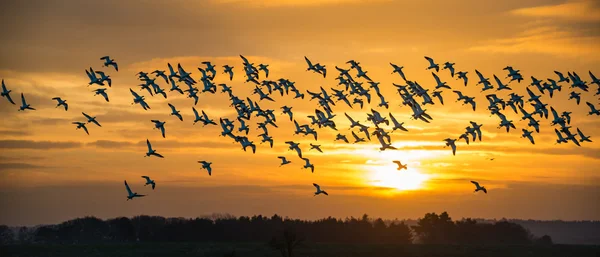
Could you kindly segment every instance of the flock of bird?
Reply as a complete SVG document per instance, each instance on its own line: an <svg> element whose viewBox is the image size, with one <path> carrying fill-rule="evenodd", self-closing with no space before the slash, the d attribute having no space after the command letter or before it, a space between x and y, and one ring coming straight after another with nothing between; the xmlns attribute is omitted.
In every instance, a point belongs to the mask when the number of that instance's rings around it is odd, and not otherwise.
<svg viewBox="0 0 600 257"><path fill-rule="evenodd" d="M305 99L305 91L311 101L315 99L319 107L309 116L310 124L300 124L294 117L292 107L281 106L282 113L295 127L294 135L311 135L316 142L319 134L316 128L338 130L333 119L338 115L333 113L332 107L341 104L362 109L365 101L370 104L372 100L379 101L377 107L389 109L389 103L379 89L379 83L372 80L358 62L351 60L347 62L349 68L334 67L340 73L336 78L339 88L322 88L317 92L299 90L293 81L287 79L269 80L269 65L263 64L256 65L240 54L246 83L253 83L253 94L258 96L260 100L243 99L235 95L231 87L223 83L217 85L213 81L217 73L216 66L209 62L202 62L203 67L199 67L200 79L194 79L179 63L176 69L168 62L168 70L155 70L149 74L142 71L136 74L141 82L139 86L151 96L160 95L167 100L167 92L156 83L159 78L170 86L169 93L185 95L197 104L199 93L216 94L220 86L220 93L227 94L237 114L237 122L221 117L218 124L202 109L200 113L192 106L194 118L193 124L200 123L204 126L220 126L222 130L220 135L240 144L242 150L256 152L256 144L247 137L251 128L247 124L254 116L264 119L256 123L261 132L258 136L261 144L266 142L272 148L275 140L269 134L269 127L278 127L275 110L261 108L259 104L263 100L275 102L273 95L292 95L294 99ZM526 87L528 97L511 92L506 100L493 93L486 94L487 110L500 119L498 128L516 129L514 123L503 113L507 106L522 117L534 131L522 127L522 137L535 144L533 132L540 133L540 124L535 115L547 119L552 114L551 123L557 136L556 144L571 142L577 145L592 141L578 127L576 135L570 131L571 112L558 112L552 107L542 101L541 97L547 93L551 99L555 91L561 91L563 86L558 83L571 83L569 100L574 99L578 105L582 94L574 90L589 92L589 85L574 72L562 73L555 70L558 80L549 78L544 81L531 77L532 82ZM430 70L436 85L431 93L417 82L407 79L402 66L390 63L393 69L392 74L398 74L405 84L393 84L401 98L401 104L412 109L411 119L430 123L433 119L424 107L434 103L434 98L443 106L444 100L442 93L451 90L457 97L456 101L476 109L475 97L467 96L458 90L454 90L440 78L440 66L431 57L425 57L429 64L426 70ZM381 146L380 151L397 149L392 144L390 134L397 130L408 132L403 122L399 122L390 112L387 116L372 108L367 112L367 121L373 123L372 128L344 113L350 124L352 139L338 132L334 141L354 144L369 141L373 135ZM506 84L494 74L495 85L479 71L475 70L478 79L475 86L482 85L481 92L510 91L524 79L519 70L508 66L503 69L508 72L506 78L511 78ZM112 80L108 74L90 67L86 72L89 79L88 85L100 86L92 92L109 102L108 87L112 87ZM455 138L444 138L445 147L450 147L454 156L457 150L456 141L462 139L468 144L482 139L481 125L471 120L464 133ZM299 159L304 161L303 169L309 169L314 173L315 167L308 158L304 157L300 143L286 141L289 150L295 151ZM451 77L464 81L464 87L469 84L468 71L455 71L454 63L446 62L441 69L449 71ZM86 125L92 123L101 128L95 117L82 112L86 120L73 122L77 129L82 129L89 135ZM305 57L307 69L326 78L327 70L325 65L314 63ZM133 99L132 105L137 104L145 110L151 109L144 96L130 88ZM147 150L145 157L162 157L147 138ZM104 55L102 67L112 67L118 73L118 66L114 59ZM153 119L154 128L159 130L164 139L166 136L165 121ZM22 92L19 111L37 110L27 103ZM2 79L2 96L14 105L10 92ZM223 65L223 73L232 81L234 76L233 66ZM132 191L126 181L127 200L145 196ZM172 115L183 122L182 112L169 102ZM58 107L63 107L66 112L69 108L68 102L60 97L54 97ZM201 168L212 174L211 162L200 159ZM596 84L598 89L595 95L600 95L600 81L590 72L591 84ZM586 102L590 109L588 115L600 115L600 111L590 102ZM312 183L316 190L315 195L322 194L329 195L318 184ZM147 176L142 176L146 181L144 185L150 185L155 189L156 183ZM284 156L278 156L282 166L293 162ZM488 191L476 181L471 181L476 187L476 191ZM323 153L319 145L310 143L310 149ZM408 168L399 161L394 161L399 170ZM532 85L543 95L536 95L531 89ZM391 132L383 128L382 123L391 128ZM534 108L528 112L526 102ZM355 76L350 75L351 71L356 72Z"/></svg>

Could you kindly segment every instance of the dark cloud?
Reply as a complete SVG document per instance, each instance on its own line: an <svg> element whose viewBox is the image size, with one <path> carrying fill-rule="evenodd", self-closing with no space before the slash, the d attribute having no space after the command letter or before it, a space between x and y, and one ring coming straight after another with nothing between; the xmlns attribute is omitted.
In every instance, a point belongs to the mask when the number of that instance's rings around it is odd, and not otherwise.
<svg viewBox="0 0 600 257"><path fill-rule="evenodd" d="M82 146L82 143L78 142L74 142L68 141L64 142L54 141L43 141L21 140L0 140L0 149L37 149L41 150L52 149L64 149L77 148Z"/></svg>
<svg viewBox="0 0 600 257"><path fill-rule="evenodd" d="M190 142L171 140L164 140L156 141L152 140L150 141L154 149L159 148L230 148L235 145L230 142L201 141L197 142ZM95 146L95 147L112 149L117 148L139 147L143 147L145 148L147 144L145 140L135 143L124 141L100 140L99 140L85 144L88 146Z"/></svg>
<svg viewBox="0 0 600 257"><path fill-rule="evenodd" d="M15 137L23 136L27 136L32 135L32 133L28 131L16 130L0 130L0 135L9 136L17 136Z"/></svg>
<svg viewBox="0 0 600 257"><path fill-rule="evenodd" d="M43 166L26 163L0 163L0 171L11 170L26 170L33 169L48 168L47 166Z"/></svg>

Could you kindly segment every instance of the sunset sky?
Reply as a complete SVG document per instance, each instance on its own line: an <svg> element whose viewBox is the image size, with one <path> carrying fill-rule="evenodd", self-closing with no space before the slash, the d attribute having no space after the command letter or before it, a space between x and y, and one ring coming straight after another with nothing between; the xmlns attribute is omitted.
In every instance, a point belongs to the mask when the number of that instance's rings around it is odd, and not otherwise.
<svg viewBox="0 0 600 257"><path fill-rule="evenodd" d="M31 225L57 222L88 215L106 218L144 214L183 217L193 217L214 213L279 215L300 218L345 217L367 215L386 218L417 218L428 212L448 211L452 217L600 220L600 116L588 116L587 100L600 107L595 85L590 85L590 92L583 93L580 106L568 98L571 84L563 83L563 91L541 99L560 112L572 111L571 132L580 129L594 141L578 147L572 143L557 145L552 120L540 119L540 134L534 133L535 146L522 137L521 129L530 127L508 107L503 113L516 124L517 130L497 129L500 120L485 109L488 103L475 75L475 68L493 81L493 73L507 83L505 65L519 69L526 80L509 84L521 96L534 75L537 79L557 78L553 71L575 71L589 84L588 70L600 78L600 2L592 0L419 1L399 0L207 0L53 1L29 0L0 3L0 74L17 105L22 92L36 111L17 112L18 106L0 98L0 224ZM257 144L256 154L245 152L232 139L220 137L220 126L193 125L193 100L169 91L167 99L140 91L136 73L167 69L167 63L180 64L198 80L203 60L217 65L216 83L227 83L242 100L251 95L253 84L245 83L240 53L254 63L269 64L271 81L287 77L300 91L337 88L335 65L349 69L348 60L359 61L390 103L390 109L376 108L377 98L370 105L385 115L390 112L410 130L392 132L392 144L400 150L380 152L378 141L350 145L333 141L337 132L327 128L317 129L323 154L309 149L312 138L293 135L293 123L280 112L283 105L293 106L294 115L300 124L307 124L317 105L316 101L293 99L293 95L273 96L276 102L260 101L261 108L276 110L278 128L268 129L276 142L272 149L260 143L255 117L249 124L251 131L248 137ZM407 76L432 92L435 82L423 56L432 57L437 63L454 62L457 70L468 71L469 85L450 77L449 70L440 70L439 76L453 88L476 98L477 112L457 102L452 90L444 90L444 103L424 106L433 119L430 124L410 119L411 109L402 103L392 83L405 84L388 63L402 65ZM226 93L202 93L195 109L205 111L213 119L236 117ZM90 67L106 72L113 80L108 103L94 94L84 70ZM443 138L458 138L471 121L483 124L483 142L457 142L457 156L444 146ZM352 138L344 112L365 124L368 107L351 109L341 103L333 107L338 131ZM314 173L302 168L304 163L283 141L296 141L316 168ZM81 112L96 116L102 127L88 124L89 136L74 127L72 121L86 121ZM327 78L306 70L304 55L328 68ZM130 88L145 95L152 110L145 111L138 105L131 105ZM146 197L127 201L123 180ZM103 66L99 58L108 54L119 63L119 72ZM146 138L164 158L144 158ZM151 118L166 121L167 138L152 128ZM489 194L475 193L470 180L476 180L487 187ZM183 123L171 115L167 102L176 106L184 116ZM321 185L330 195L313 197L313 182ZM57 108L53 96L68 100L69 110ZM213 173L210 177L197 160L212 161ZM221 72L224 64L234 66L234 81ZM144 186L143 174L157 182L156 191ZM397 171L393 159L408 163L408 170ZM279 155L284 155L293 163L279 168ZM170 87L160 77L156 81L164 90ZM496 94L507 100L507 91Z"/></svg>

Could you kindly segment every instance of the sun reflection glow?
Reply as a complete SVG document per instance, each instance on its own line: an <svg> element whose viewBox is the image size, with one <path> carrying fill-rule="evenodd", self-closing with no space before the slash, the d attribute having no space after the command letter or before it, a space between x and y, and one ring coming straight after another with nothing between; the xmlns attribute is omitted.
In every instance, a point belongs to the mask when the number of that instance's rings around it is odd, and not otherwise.
<svg viewBox="0 0 600 257"><path fill-rule="evenodd" d="M373 166L371 171L370 178L372 185L377 186L384 187L395 188L399 190L413 190L422 189L423 183L429 179L429 175L420 173L417 168L412 168L410 167L406 170L402 170L398 171L396 166L390 165L386 165L384 166Z"/></svg>
<svg viewBox="0 0 600 257"><path fill-rule="evenodd" d="M415 151L405 151L397 152L388 151L375 153L372 159L367 161L369 173L367 178L370 184L374 186L393 188L403 191L424 189L424 182L430 179L430 175L420 172L419 166L424 159L433 158L432 153L417 150ZM407 169L397 170L398 166L392 161L399 160L408 166Z"/></svg>

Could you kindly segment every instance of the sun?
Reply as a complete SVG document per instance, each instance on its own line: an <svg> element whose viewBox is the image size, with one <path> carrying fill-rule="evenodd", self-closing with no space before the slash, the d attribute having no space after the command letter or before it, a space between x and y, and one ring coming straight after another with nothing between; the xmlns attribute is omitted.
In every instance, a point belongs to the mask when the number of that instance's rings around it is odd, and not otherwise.
<svg viewBox="0 0 600 257"><path fill-rule="evenodd" d="M423 182L427 181L429 178L428 174L423 174L419 172L418 168L408 166L407 170L397 170L397 165L392 163L391 165L372 166L369 178L373 186L393 188L404 191L423 189Z"/></svg>

